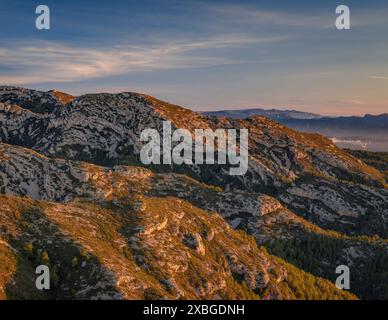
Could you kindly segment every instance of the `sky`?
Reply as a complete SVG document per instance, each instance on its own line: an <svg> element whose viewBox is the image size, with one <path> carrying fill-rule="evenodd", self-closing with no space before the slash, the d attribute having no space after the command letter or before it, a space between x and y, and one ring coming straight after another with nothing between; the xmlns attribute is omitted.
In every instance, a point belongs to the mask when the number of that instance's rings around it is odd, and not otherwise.
<svg viewBox="0 0 388 320"><path fill-rule="evenodd" d="M204 1L188 0L98 1L0 0L0 85L12 85L44 90L56 89L75 95L98 92L114 92L131 91L149 94L161 99L199 111L228 109L261 108L293 109L328 115L350 115L377 114L388 112L388 0L318 1L314 0L272 1ZM35 7L44 3L50 8L51 30L36 30L35 25ZM337 30L335 8L342 3L348 5L351 13L351 30Z"/></svg>

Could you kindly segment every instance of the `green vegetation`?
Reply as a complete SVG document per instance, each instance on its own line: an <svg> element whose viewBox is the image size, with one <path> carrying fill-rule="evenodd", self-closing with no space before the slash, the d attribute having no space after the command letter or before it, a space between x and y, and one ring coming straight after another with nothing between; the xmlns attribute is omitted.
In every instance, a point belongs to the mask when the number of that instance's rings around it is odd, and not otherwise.
<svg viewBox="0 0 388 320"><path fill-rule="evenodd" d="M387 183L388 181L388 152L375 152L359 150L354 150L346 149L346 151L355 157L361 160L370 166L375 168L383 173L385 177L385 183Z"/></svg>
<svg viewBox="0 0 388 320"><path fill-rule="evenodd" d="M73 257L71 263L73 268L76 268L78 265L78 258L77 257Z"/></svg>
<svg viewBox="0 0 388 320"><path fill-rule="evenodd" d="M360 159L371 166L372 166L379 170L383 172L388 170L388 152L375 152L359 150L354 150L346 149L347 152Z"/></svg>
<svg viewBox="0 0 388 320"><path fill-rule="evenodd" d="M284 262L287 272L287 277L285 281L279 283L280 290L283 290L289 294L288 299L309 300L354 300L358 298L349 292L337 289L331 282L314 276L301 270L290 264Z"/></svg>
<svg viewBox="0 0 388 320"><path fill-rule="evenodd" d="M352 250L357 253L357 248L363 252L367 252L368 255L353 258L354 265L364 266L361 268L351 268L351 291L364 298L381 299L387 299L388 295L388 279L387 275L388 265L388 256L386 252L387 248L385 242L378 238L362 237L358 237L352 238L331 232L331 237L323 234L310 233L306 236L285 240L276 239L265 243L265 247L273 254L282 258L301 269L334 282L337 276L335 272L336 267L341 264L348 265L347 256ZM365 283L370 284L365 288Z"/></svg>

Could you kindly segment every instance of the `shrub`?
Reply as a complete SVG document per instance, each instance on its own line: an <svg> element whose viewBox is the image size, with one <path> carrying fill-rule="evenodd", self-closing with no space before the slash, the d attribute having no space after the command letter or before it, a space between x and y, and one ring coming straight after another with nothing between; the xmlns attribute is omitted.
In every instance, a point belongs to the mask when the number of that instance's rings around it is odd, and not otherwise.
<svg viewBox="0 0 388 320"><path fill-rule="evenodd" d="M73 257L71 263L73 268L77 267L78 265L78 258L77 257Z"/></svg>
<svg viewBox="0 0 388 320"><path fill-rule="evenodd" d="M32 243L27 243L24 245L24 249L27 253L32 254L33 252L33 250L34 248Z"/></svg>
<svg viewBox="0 0 388 320"><path fill-rule="evenodd" d="M47 251L46 250L42 252L41 257L41 261L44 265L48 265L50 262L49 256Z"/></svg>

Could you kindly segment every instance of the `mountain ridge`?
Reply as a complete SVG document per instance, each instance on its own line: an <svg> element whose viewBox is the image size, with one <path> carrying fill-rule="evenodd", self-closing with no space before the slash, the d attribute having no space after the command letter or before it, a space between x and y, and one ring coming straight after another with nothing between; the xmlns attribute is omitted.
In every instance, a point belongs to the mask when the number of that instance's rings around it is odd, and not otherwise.
<svg viewBox="0 0 388 320"><path fill-rule="evenodd" d="M325 116L312 114L298 111L255 109L243 109L241 110L231 110L208 112L201 112L205 115L219 117L228 116L237 119L243 119L253 116L257 114L266 116L287 126L295 130L306 132L322 134L330 138L338 145L342 148L359 149L373 151L388 152L388 114L384 113L377 115L366 114L363 116Z"/></svg>
<svg viewBox="0 0 388 320"><path fill-rule="evenodd" d="M96 225L93 209L104 210L103 219L107 224L98 223L98 228L116 236L111 239L101 236L98 244L118 257L114 262L104 263L104 268L124 274L124 278L107 280L110 285L95 295L73 294L79 298L133 298L124 287L118 291L123 280L132 276L117 268L123 263L122 254L115 251L113 243L121 233L118 220L109 218L121 213L125 222L128 256L135 255L134 270L141 270L137 279L141 283L137 298L215 298L236 298L293 299L333 297L352 298L348 295L338 295L330 282L321 282L320 276L333 281L330 271L342 259L320 260L319 255L312 258L319 265L315 269L286 252L280 251L282 237L286 235L294 241L294 249L300 251L302 238L317 244L316 235L321 234L325 242L332 238L334 229L337 233L335 243L346 242L346 252L336 245L331 250L336 258L349 251L347 263L359 263L361 279L368 273L367 259L373 262L381 245L386 251L388 212L386 207L388 196L384 174L337 147L328 139L320 135L297 132L264 117L254 117L246 120L208 117L146 95L133 93L109 94L92 94L72 98L64 105L51 97L48 105L46 93L33 91L29 98L28 89L7 88L3 97L0 90L0 143L0 191L6 204L14 197L23 201L36 201L23 217L27 227L31 222L27 213L31 209L37 219L47 219L44 208L47 201L57 207L55 214L49 216L67 230L76 229L73 237L78 237L85 232L64 219L74 208L73 220L82 215L86 225ZM226 174L223 165L201 166L152 166L145 169L137 156L142 145L138 137L144 128L162 129L162 121L171 121L173 128L184 128L192 132L197 128L247 128L250 132L249 142L250 148L249 169L244 177L232 177ZM281 280L282 268L273 278L263 262L249 262L237 252L237 261L243 259L245 263L237 264L221 253L228 251L225 240L210 244L214 232L202 232L200 226L209 223L214 213L227 236L233 238L252 253L263 245L271 252L295 264L299 269L280 262L292 275ZM168 264L175 254L172 248L178 244L180 249L182 243L200 257L205 253L206 259L193 258L186 261L190 267L181 274L174 272L167 277L158 261ZM33 237L16 244L25 269L32 267L25 259L39 260L44 251L44 243ZM227 281L227 286L219 287L210 280L207 265L224 256L226 265L219 282ZM355 293L367 298L385 297L384 283L375 290L367 290L365 280L360 280ZM0 216L6 214L6 230L0 234L4 242L14 248L9 232L19 227L9 221L9 210L1 206ZM193 230L178 232L179 238L171 235L180 227L181 212L174 213L179 206L193 224ZM158 246L150 251L138 251L139 245L154 246L159 236L168 250L156 260ZM72 256L62 256L51 247L46 250L57 264L71 265ZM286 282L300 277L323 288L320 296L313 286ZM66 292L67 284L60 283L55 298L68 298L72 293ZM92 257L92 267L103 279L105 272ZM29 253L22 250L31 240L34 249ZM139 242L128 235L134 233L145 238ZM187 270L195 270L203 277L194 281L194 273ZM60 247L65 248L63 241L56 237L48 241L60 242ZM297 295L293 288L298 285L304 295ZM309 226L305 231L294 232L302 225ZM365 255L365 259L357 259L357 251ZM86 215L77 207L83 202ZM207 255L208 251L219 252L213 257ZM88 262L77 253L75 257L83 262ZM250 267L251 273L240 273ZM77 275L85 276L77 267ZM67 267L58 271L61 276ZM42 224L42 230L51 224ZM376 234L380 240L371 240ZM381 284L381 278L372 280ZM80 283L80 292L86 289ZM367 237L365 241L356 237Z"/></svg>

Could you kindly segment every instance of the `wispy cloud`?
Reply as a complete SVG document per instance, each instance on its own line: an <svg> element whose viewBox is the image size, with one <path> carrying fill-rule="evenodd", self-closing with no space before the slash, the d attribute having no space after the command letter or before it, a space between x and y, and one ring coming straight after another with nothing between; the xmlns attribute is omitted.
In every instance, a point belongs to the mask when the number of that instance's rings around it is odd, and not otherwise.
<svg viewBox="0 0 388 320"><path fill-rule="evenodd" d="M315 14L293 13L286 11L267 10L258 8L253 6L241 5L225 5L221 6L214 6L212 9L215 13L226 18L231 21L238 21L242 23L259 24L265 25L268 27L278 26L289 27L304 28L308 27L309 29L313 28L324 29L334 26L333 19L333 12L329 12L325 14Z"/></svg>
<svg viewBox="0 0 388 320"><path fill-rule="evenodd" d="M331 99L333 100L328 100L329 103L337 104L342 105L349 105L353 106L360 105L364 105L365 103L364 101L357 99Z"/></svg>
<svg viewBox="0 0 388 320"><path fill-rule="evenodd" d="M388 76L369 76L370 79L383 80L388 80Z"/></svg>
<svg viewBox="0 0 388 320"><path fill-rule="evenodd" d="M85 48L56 43L42 43L30 45L22 43L12 47L0 48L0 82L10 84L24 84L48 82L64 82L105 77L108 76L126 74L132 72L163 70L186 68L196 68L232 64L247 63L245 61L216 54L210 54L208 50L245 46L253 44L281 41L283 38L270 37L266 38L257 38L241 35L222 36L193 41L177 41L162 43L158 45L120 45L110 48ZM5 70L12 69L12 73Z"/></svg>
<svg viewBox="0 0 388 320"><path fill-rule="evenodd" d="M240 24L262 25L268 28L279 27L290 28L294 28L299 31L303 28L307 30L313 29L318 30L330 29L335 27L335 21L337 16L335 12L335 6L327 6L318 10L313 10L307 11L302 9L298 12L293 12L286 9L264 9L259 6L242 4L227 4L223 5L216 5L209 8L219 19L223 17L231 23L236 22ZM360 27L386 25L388 10L387 8L374 8L361 10L354 6L350 5L351 19L352 27Z"/></svg>

